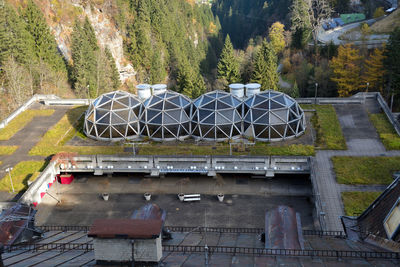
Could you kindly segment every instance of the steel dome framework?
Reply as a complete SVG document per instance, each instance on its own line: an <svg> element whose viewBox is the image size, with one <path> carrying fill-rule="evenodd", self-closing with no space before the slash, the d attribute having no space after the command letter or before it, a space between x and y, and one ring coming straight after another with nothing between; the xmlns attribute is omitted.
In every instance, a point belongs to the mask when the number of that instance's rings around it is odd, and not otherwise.
<svg viewBox="0 0 400 267"><path fill-rule="evenodd" d="M116 141L126 139L130 139L138 137L139 133L139 116L142 104L134 95L121 91L115 91L102 95L97 98L90 104L88 109L85 114L85 121L84 130L86 135L97 140L108 141Z"/></svg>
<svg viewBox="0 0 400 267"><path fill-rule="evenodd" d="M241 136L241 125L242 119L241 115L242 111L242 101L235 96L229 93L221 91L214 91L205 94L196 99L193 103L192 112L192 136L197 139L204 140L215 140L219 141L239 137Z"/></svg>
<svg viewBox="0 0 400 267"><path fill-rule="evenodd" d="M304 133L306 126L304 112L295 100L284 93L268 90L252 96L244 101L243 112L244 116L243 123L245 136L254 138L261 141L278 141L293 137L296 137Z"/></svg>
<svg viewBox="0 0 400 267"><path fill-rule="evenodd" d="M190 136L190 124L191 104L191 100L185 96L176 92L170 91L166 91L152 96L144 101L144 108L141 115L141 134L149 137L155 140L181 140Z"/></svg>

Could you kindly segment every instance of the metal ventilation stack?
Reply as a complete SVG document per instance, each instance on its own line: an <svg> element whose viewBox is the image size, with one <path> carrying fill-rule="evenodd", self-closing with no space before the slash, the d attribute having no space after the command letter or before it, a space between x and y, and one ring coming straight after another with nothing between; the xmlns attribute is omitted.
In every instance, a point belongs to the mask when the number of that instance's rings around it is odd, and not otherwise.
<svg viewBox="0 0 400 267"><path fill-rule="evenodd" d="M167 90L167 85L165 84L155 84L151 86L151 87L153 91L153 95L154 95L166 92Z"/></svg>
<svg viewBox="0 0 400 267"><path fill-rule="evenodd" d="M142 100L144 100L150 97L151 97L151 85L147 84L140 84L136 86L137 91L138 95L138 97Z"/></svg>
<svg viewBox="0 0 400 267"><path fill-rule="evenodd" d="M244 98L244 84L236 83L234 83L229 85L230 91L231 94L241 99Z"/></svg>
<svg viewBox="0 0 400 267"><path fill-rule="evenodd" d="M259 94L260 93L261 85L257 83L250 83L245 85L246 89L246 97L250 97L256 94Z"/></svg>

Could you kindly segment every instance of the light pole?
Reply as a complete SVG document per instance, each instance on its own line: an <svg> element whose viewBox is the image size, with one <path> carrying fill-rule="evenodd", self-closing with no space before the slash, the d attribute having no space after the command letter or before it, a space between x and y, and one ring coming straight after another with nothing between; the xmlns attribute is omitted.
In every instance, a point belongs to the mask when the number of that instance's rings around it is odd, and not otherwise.
<svg viewBox="0 0 400 267"><path fill-rule="evenodd" d="M366 92L364 94L364 104L366 101L367 94L368 92L369 82L367 82L366 85Z"/></svg>
<svg viewBox="0 0 400 267"><path fill-rule="evenodd" d="M90 86L88 83L87 88L87 96L89 100L90 98Z"/></svg>
<svg viewBox="0 0 400 267"><path fill-rule="evenodd" d="M314 100L315 100L314 102L316 105L317 101L317 91L318 83L315 83L315 95Z"/></svg>
<svg viewBox="0 0 400 267"><path fill-rule="evenodd" d="M11 170L14 168L10 167L8 168L6 168L5 171L8 172L9 176L12 189L13 193L15 193L15 192L13 184L11 174Z"/></svg>

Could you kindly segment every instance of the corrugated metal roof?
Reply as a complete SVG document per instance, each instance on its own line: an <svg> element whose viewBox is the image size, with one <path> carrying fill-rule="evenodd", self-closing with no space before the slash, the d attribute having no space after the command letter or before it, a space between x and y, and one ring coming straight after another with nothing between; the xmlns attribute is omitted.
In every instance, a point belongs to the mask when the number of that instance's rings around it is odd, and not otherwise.
<svg viewBox="0 0 400 267"><path fill-rule="evenodd" d="M265 221L265 247L273 249L304 249L302 232L301 231L301 227L300 216L294 210L294 209L287 206L280 206L272 210L266 212Z"/></svg>
<svg viewBox="0 0 400 267"><path fill-rule="evenodd" d="M99 219L94 221L93 225L92 225L88 234L89 237L106 238L119 238L142 239L150 239L159 237L161 230L162 224L162 220L148 220L126 219Z"/></svg>

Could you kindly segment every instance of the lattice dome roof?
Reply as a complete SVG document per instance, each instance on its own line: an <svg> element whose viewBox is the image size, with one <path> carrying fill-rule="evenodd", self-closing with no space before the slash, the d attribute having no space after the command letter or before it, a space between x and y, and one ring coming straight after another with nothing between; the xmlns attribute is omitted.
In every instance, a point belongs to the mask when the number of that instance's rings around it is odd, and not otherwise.
<svg viewBox="0 0 400 267"><path fill-rule="evenodd" d="M190 124L191 104L191 100L185 96L176 92L170 91L166 91L159 94L153 95L144 102L144 109L141 115L141 134L156 140L171 140L182 139L190 136Z"/></svg>
<svg viewBox="0 0 400 267"><path fill-rule="evenodd" d="M229 93L221 91L214 91L205 94L196 99L193 103L192 114L192 134L195 138L207 140L223 140L238 137L241 135L241 123L242 119L241 115L242 111L242 103L240 99Z"/></svg>
<svg viewBox="0 0 400 267"><path fill-rule="evenodd" d="M113 141L134 138L139 135L139 117L141 106L142 105L139 99L135 96L129 93L121 91L116 91L101 95L92 102L85 114L85 121L84 130L87 136L98 140Z"/></svg>
<svg viewBox="0 0 400 267"><path fill-rule="evenodd" d="M280 140L301 135L305 130L306 126L304 112L295 100L284 93L268 90L252 96L244 101L243 112L244 110L244 134L248 137L253 137L257 140L270 141Z"/></svg>

